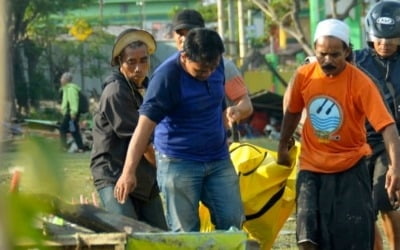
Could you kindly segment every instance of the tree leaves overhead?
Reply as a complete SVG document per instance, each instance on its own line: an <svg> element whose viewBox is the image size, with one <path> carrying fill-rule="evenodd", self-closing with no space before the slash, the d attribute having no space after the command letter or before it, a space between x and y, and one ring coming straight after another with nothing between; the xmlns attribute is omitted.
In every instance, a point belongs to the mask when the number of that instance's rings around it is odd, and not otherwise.
<svg viewBox="0 0 400 250"><path fill-rule="evenodd" d="M40 93L44 93L39 89L47 84L38 85L41 80L45 78L43 69L39 67L39 60L43 53L49 48L49 44L58 36L63 33L68 33L68 28L64 22L55 19L52 17L65 13L69 10L80 8L97 3L97 0L12 0L8 1L8 32L10 60L13 60L12 69L12 73L8 82L10 91L11 100L16 97L19 108L24 107L29 114L29 106L37 104L37 101L40 97ZM27 74L20 74L24 71L24 67L20 62L26 61Z"/></svg>
<svg viewBox="0 0 400 250"><path fill-rule="evenodd" d="M298 41L301 45L303 49L308 55L312 55L313 51L300 22L300 11L309 7L309 1L301 0L251 0L252 3L264 13L268 23L272 25L276 25ZM338 0L326 0L327 3L330 8L327 12L331 12L330 16L325 16L341 19L348 17L352 9L359 4L362 4L363 0L355 0L343 1L345 9L340 13L338 13Z"/></svg>
<svg viewBox="0 0 400 250"><path fill-rule="evenodd" d="M91 3L95 3L97 0L51 0L53 1L45 0L11 0L10 3L10 10L9 23L11 27L11 31L16 35L13 38L14 42L26 38L27 33L26 33L28 26L33 26L35 22L42 23L50 17L51 15L63 13L67 10L85 7L86 6ZM29 31L32 32L32 29Z"/></svg>

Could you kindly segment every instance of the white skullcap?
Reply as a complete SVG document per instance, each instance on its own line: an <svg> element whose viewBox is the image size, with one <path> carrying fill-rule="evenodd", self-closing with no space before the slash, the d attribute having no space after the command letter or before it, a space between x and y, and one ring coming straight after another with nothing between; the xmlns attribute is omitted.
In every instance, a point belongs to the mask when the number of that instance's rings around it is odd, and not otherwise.
<svg viewBox="0 0 400 250"><path fill-rule="evenodd" d="M349 29L348 25L344 22L337 19L327 19L318 23L315 33L314 38L314 42L319 38L325 36L332 36L337 38L349 45Z"/></svg>

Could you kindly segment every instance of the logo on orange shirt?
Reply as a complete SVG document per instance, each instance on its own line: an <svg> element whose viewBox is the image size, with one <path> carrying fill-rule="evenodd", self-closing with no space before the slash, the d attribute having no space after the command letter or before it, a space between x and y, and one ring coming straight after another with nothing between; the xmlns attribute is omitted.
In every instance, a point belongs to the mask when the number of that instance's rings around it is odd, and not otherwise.
<svg viewBox="0 0 400 250"><path fill-rule="evenodd" d="M310 121L316 135L321 142L325 142L327 143L331 140L339 140L341 136L333 134L341 127L343 119L341 109L337 102L333 99L329 97L325 96L318 96L311 100L310 104L308 108Z"/></svg>

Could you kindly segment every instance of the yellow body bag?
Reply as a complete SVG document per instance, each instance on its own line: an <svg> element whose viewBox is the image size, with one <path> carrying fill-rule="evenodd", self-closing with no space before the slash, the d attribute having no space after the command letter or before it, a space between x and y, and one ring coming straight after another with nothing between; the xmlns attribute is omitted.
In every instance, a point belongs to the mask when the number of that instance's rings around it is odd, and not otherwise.
<svg viewBox="0 0 400 250"><path fill-rule="evenodd" d="M248 232L251 237L259 241L261 245L261 249L271 249L274 242L279 232L288 218L291 214L295 205L295 183L297 171L296 168L299 151L299 145L292 146L290 153L292 165L290 167L276 164L277 152L247 143L232 143L230 147L231 158L239 177L240 190L246 219L242 228ZM213 229L208 209L205 206L201 205L199 210L201 222L201 232L209 231Z"/></svg>

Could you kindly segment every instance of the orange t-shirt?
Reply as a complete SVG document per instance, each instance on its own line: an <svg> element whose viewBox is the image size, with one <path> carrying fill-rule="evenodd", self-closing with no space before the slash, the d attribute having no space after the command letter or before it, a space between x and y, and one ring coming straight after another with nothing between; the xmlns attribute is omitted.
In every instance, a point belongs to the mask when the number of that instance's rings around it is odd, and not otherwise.
<svg viewBox="0 0 400 250"><path fill-rule="evenodd" d="M341 172L354 166L362 157L371 153L371 149L366 142L366 136L365 123L367 118L375 130L379 131L394 121L383 101L379 91L371 80L360 70L348 63L343 71L338 75L331 77L325 75L317 62L300 66L296 74L292 88L289 87L287 111L295 113L301 112L305 107L307 111L307 115L302 132L301 145L300 169L323 173L330 173Z"/></svg>

